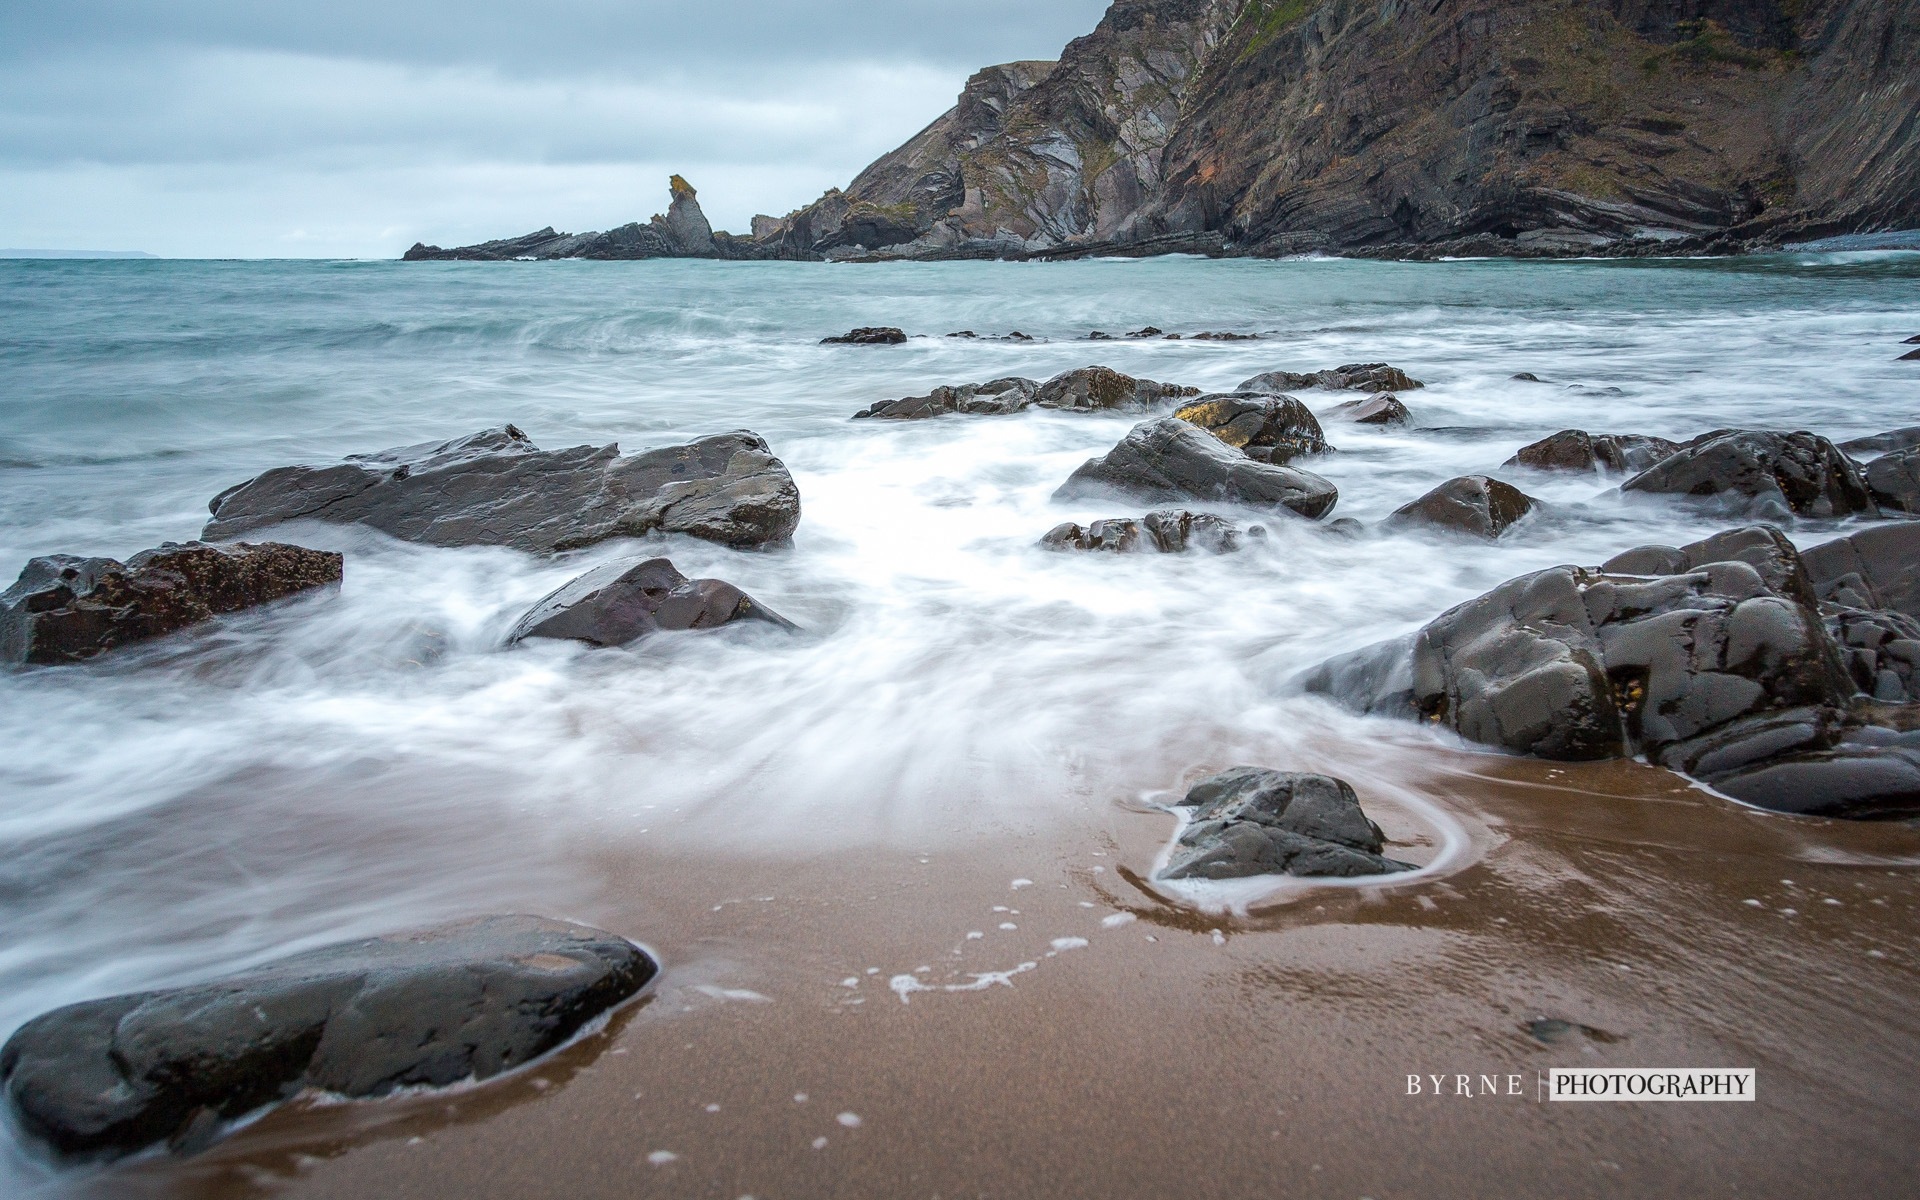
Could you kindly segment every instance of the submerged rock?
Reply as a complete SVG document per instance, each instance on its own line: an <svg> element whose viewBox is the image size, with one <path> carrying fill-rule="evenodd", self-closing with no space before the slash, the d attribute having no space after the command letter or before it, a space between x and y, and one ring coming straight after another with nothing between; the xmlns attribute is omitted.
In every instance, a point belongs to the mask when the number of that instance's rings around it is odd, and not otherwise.
<svg viewBox="0 0 1920 1200"><path fill-rule="evenodd" d="M1399 399L1392 395L1380 395L1370 399L1349 401L1332 407L1325 414L1329 419L1374 426L1404 426L1411 423L1411 413Z"/></svg>
<svg viewBox="0 0 1920 1200"><path fill-rule="evenodd" d="M212 545L168 543L135 555L124 563L113 559L55 555L31 559L15 583L0 595L0 664L51 664L84 661L121 645L162 636L221 615L264 604L310 589L342 581L343 555L279 543Z"/></svg>
<svg viewBox="0 0 1920 1200"><path fill-rule="evenodd" d="M1160 510L1139 519L1121 518L1097 520L1085 527L1069 521L1057 526L1041 539L1042 547L1058 550L1088 550L1127 553L1152 550L1163 553L1180 553L1192 547L1220 554L1239 550L1243 536L1264 537L1266 532L1260 525L1243 531L1233 523L1215 515L1184 510Z"/></svg>
<svg viewBox="0 0 1920 1200"><path fill-rule="evenodd" d="M1509 467L1522 466L1544 471L1595 471L1614 474L1629 474L1643 471L1681 450L1679 444L1661 438L1644 435L1594 435L1582 430L1568 428L1522 448L1505 465Z"/></svg>
<svg viewBox="0 0 1920 1200"><path fill-rule="evenodd" d="M1920 448L1910 448L1889 453L1877 458L1867 466L1864 475L1874 502L1882 510L1920 516Z"/></svg>
<svg viewBox="0 0 1920 1200"><path fill-rule="evenodd" d="M1712 511L1756 517L1833 517L1874 512L1874 504L1858 466L1825 438L1806 432L1719 430L1702 436L1622 485L1623 491L1679 495L1700 503Z"/></svg>
<svg viewBox="0 0 1920 1200"><path fill-rule="evenodd" d="M1061 373L1041 385L1032 402L1037 407L1073 411L1107 411L1144 412L1168 400L1198 395L1197 388L1136 378L1102 366L1092 366Z"/></svg>
<svg viewBox="0 0 1920 1200"><path fill-rule="evenodd" d="M873 345L887 345L902 344L908 340L906 334L898 327L860 327L851 330L847 333L822 339L821 344Z"/></svg>
<svg viewBox="0 0 1920 1200"><path fill-rule="evenodd" d="M1400 369L1384 363L1347 364L1330 370L1307 373L1276 371L1257 375L1243 382L1236 391L1284 392L1297 389L1314 388L1333 390L1356 390L1372 392L1391 392L1417 389L1424 386L1423 382L1413 379Z"/></svg>
<svg viewBox="0 0 1920 1200"><path fill-rule="evenodd" d="M1383 857L1383 831L1364 815L1353 789L1342 780L1323 775L1286 773L1242 765L1209 777L1194 786L1179 805L1194 809L1160 877L1164 879L1224 879L1266 874L1345 877L1396 873L1414 869L1412 865Z"/></svg>
<svg viewBox="0 0 1920 1200"><path fill-rule="evenodd" d="M1296 457L1329 453L1333 448L1327 444L1321 425L1304 403L1293 397L1255 392L1208 394L1176 410L1172 416L1206 429L1221 441L1259 461L1283 464Z"/></svg>
<svg viewBox="0 0 1920 1200"><path fill-rule="evenodd" d="M955 413L982 415L1003 415L1023 411L1032 403L1040 386L1037 381L1021 377L1007 377L978 384L944 385L936 387L927 395L879 402L854 414L854 419L870 418L892 420L917 419Z"/></svg>
<svg viewBox="0 0 1920 1200"><path fill-rule="evenodd" d="M1390 526L1423 525L1447 529L1489 540L1496 539L1536 508L1536 502L1510 485L1482 474L1452 479L1392 513L1386 520Z"/></svg>
<svg viewBox="0 0 1920 1200"><path fill-rule="evenodd" d="M203 984L110 997L67 1006L28 1021L0 1048L0 1078L24 1128L65 1155L126 1153L168 1139L201 1139L218 1125L308 1089L354 1098L386 1095L400 1088L486 1079L557 1048L593 1018L637 993L658 971L650 956L623 938L589 927L528 916L504 916L321 948Z"/></svg>
<svg viewBox="0 0 1920 1200"><path fill-rule="evenodd" d="M729 583L715 579L688 579L666 558L610 563L583 574L543 598L518 620L508 636L508 645L530 638L574 639L598 646L622 646L654 632L713 628L739 620L761 620L793 631L794 624L763 606Z"/></svg>
<svg viewBox="0 0 1920 1200"><path fill-rule="evenodd" d="M280 523L298 520L364 524L399 539L439 546L499 545L543 553L582 547L610 538L677 532L734 546L756 546L789 540L800 519L800 495L789 472L759 436L743 430L622 457L617 445L541 451L516 427L509 425L441 443L427 443L356 456L330 467L292 466L272 469L213 498L204 538L221 541Z"/></svg>
<svg viewBox="0 0 1920 1200"><path fill-rule="evenodd" d="M1193 424L1170 416L1137 424L1107 455L1087 461L1054 493L1054 500L1106 497L1136 498L1152 503L1176 503L1186 500L1220 501L1265 508L1283 508L1314 520L1326 514L1338 500L1337 488L1322 477L1297 468L1255 461Z"/></svg>

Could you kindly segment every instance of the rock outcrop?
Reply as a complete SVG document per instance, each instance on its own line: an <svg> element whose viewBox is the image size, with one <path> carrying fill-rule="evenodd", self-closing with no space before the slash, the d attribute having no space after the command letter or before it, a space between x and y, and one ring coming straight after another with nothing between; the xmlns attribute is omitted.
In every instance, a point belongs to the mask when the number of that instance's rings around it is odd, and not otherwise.
<svg viewBox="0 0 1920 1200"><path fill-rule="evenodd" d="M1661 438L1644 435L1597 435L1569 428L1521 448L1505 465L1509 467L1522 466L1543 471L1598 472L1604 474L1635 474L1646 470L1681 450L1679 444Z"/></svg>
<svg viewBox="0 0 1920 1200"><path fill-rule="evenodd" d="M343 555L278 543L214 545L168 543L124 561L56 555L32 559L12 586L0 595L0 664L53 664L83 661L123 645L165 635L220 616L342 581Z"/></svg>
<svg viewBox="0 0 1920 1200"><path fill-rule="evenodd" d="M1191 423L1170 416L1137 424L1113 450L1082 465L1054 494L1054 500L1113 497L1176 504L1185 501L1213 501L1292 512L1314 520L1332 510L1339 493L1330 481L1301 469L1256 461Z"/></svg>
<svg viewBox="0 0 1920 1200"><path fill-rule="evenodd" d="M1284 464L1297 457L1326 454L1334 449L1326 442L1321 425L1304 403L1291 396L1245 391L1206 395L1176 410L1173 415L1207 430L1227 445L1259 461Z"/></svg>
<svg viewBox="0 0 1920 1200"><path fill-rule="evenodd" d="M626 645L654 632L707 629L743 620L758 620L790 630L798 628L730 584L716 579L688 579L666 558L652 558L641 561L611 563L582 574L540 600L516 622L507 639L509 645L531 638L574 640L602 647Z"/></svg>
<svg viewBox="0 0 1920 1200"><path fill-rule="evenodd" d="M1858 608L1893 610L1920 619L1920 523L1902 522L1875 526L1814 547L1800 554L1811 591L1821 601L1831 601Z"/></svg>
<svg viewBox="0 0 1920 1200"><path fill-rule="evenodd" d="M1021 377L1007 377L978 384L946 385L937 386L927 395L880 401L852 415L856 419L910 420L959 413L977 415L1006 415L1022 411L1032 404L1040 386L1037 381Z"/></svg>
<svg viewBox="0 0 1920 1200"><path fill-rule="evenodd" d="M428 931L363 940L310 951L204 984L91 1000L52 1011L25 1023L0 1050L0 1078L23 1128L65 1155L115 1155L167 1140L189 1151L211 1139L223 1123L308 1089L348 1097L377 1097L403 1088L482 1080L522 1065L561 1045L587 1022L637 993L658 971L651 957L623 938L592 928L533 917L491 917Z"/></svg>
<svg viewBox="0 0 1920 1200"><path fill-rule="evenodd" d="M1140 552L1181 553L1191 548L1225 554L1239 549L1244 537L1265 538L1266 530L1259 525L1243 530L1232 522L1211 514L1172 509L1152 512L1141 518L1113 518L1095 521L1084 527L1071 521L1060 524L1042 538L1040 545L1047 549L1131 553Z"/></svg>
<svg viewBox="0 0 1920 1200"><path fill-rule="evenodd" d="M1832 517L1875 512L1875 505L1858 466L1825 438L1806 432L1719 430L1698 437L1668 457L1622 484L1622 491L1683 496L1709 512L1754 518L1783 519L1793 516Z"/></svg>
<svg viewBox="0 0 1920 1200"><path fill-rule="evenodd" d="M1495 540L1536 508L1536 502L1511 485L1489 477L1476 475L1449 480L1418 499L1396 510L1386 520L1389 527L1423 526L1460 533L1487 540Z"/></svg>
<svg viewBox="0 0 1920 1200"><path fill-rule="evenodd" d="M777 252L758 241L713 231L698 202L696 190L677 173L669 178L670 205L667 214L655 214L647 224L633 222L607 231L570 234L557 232L550 226L526 235L449 249L417 243L403 254L403 261L498 261L576 259L629 260L664 258L704 258L757 259L778 257Z"/></svg>
<svg viewBox="0 0 1920 1200"><path fill-rule="evenodd" d="M1414 869L1410 864L1383 857L1383 831L1365 815L1350 784L1324 775L1287 773L1245 766L1230 769L1198 782L1178 804L1192 809L1159 879L1226 879L1268 874L1343 877L1390 874Z"/></svg>
<svg viewBox="0 0 1920 1200"><path fill-rule="evenodd" d="M441 443L428 443L354 456L332 467L277 467L215 496L203 538L220 541L293 520L363 524L403 540L441 546L498 545L543 553L582 547L610 538L677 532L733 546L757 546L789 540L800 519L800 496L789 472L759 436L741 430L624 457L616 445L541 451L516 427L509 425Z"/></svg>
<svg viewBox="0 0 1920 1200"><path fill-rule="evenodd" d="M1316 372L1302 373L1275 371L1257 375L1243 382L1237 390L1281 393L1298 389L1351 390L1370 392L1389 392L1419 389L1424 386L1422 382L1411 378L1403 370L1384 363L1347 364Z"/></svg>

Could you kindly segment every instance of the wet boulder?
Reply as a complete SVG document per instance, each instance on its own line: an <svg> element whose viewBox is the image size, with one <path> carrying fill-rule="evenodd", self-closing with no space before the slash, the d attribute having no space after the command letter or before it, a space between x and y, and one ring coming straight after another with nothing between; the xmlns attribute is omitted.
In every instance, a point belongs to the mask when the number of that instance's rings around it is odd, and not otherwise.
<svg viewBox="0 0 1920 1200"><path fill-rule="evenodd" d="M1215 553L1227 553L1239 549L1244 537L1265 537L1265 528L1256 525L1246 530L1216 515L1180 510L1159 510L1139 519L1117 518L1097 520L1084 527L1071 521L1060 524L1041 539L1041 546L1048 549L1128 553L1141 552L1180 553L1192 548Z"/></svg>
<svg viewBox="0 0 1920 1200"><path fill-rule="evenodd" d="M1301 469L1256 461L1195 425L1171 416L1137 424L1111 451L1080 466L1054 494L1056 500L1111 497L1143 500L1149 503L1177 503L1196 500L1233 503L1257 508L1284 509L1314 520L1332 510L1339 493L1330 481Z"/></svg>
<svg viewBox="0 0 1920 1200"><path fill-rule="evenodd" d="M1902 818L1920 815L1920 731L1888 728L1855 720L1845 711L1830 707L1809 707L1756 715L1661 751L1654 761L1707 783L1720 792L1755 806L1790 814L1858 819Z"/></svg>
<svg viewBox="0 0 1920 1200"><path fill-rule="evenodd" d="M857 327L847 333L822 339L821 345L888 345L903 344L908 340L906 334L898 327Z"/></svg>
<svg viewBox="0 0 1920 1200"><path fill-rule="evenodd" d="M1647 545L1625 551L1604 562L1598 569L1605 573L1650 576L1681 575L1713 563L1740 562L1752 567L1769 589L1800 604L1813 606L1818 598L1811 571L1796 547L1779 529L1765 524L1730 529L1682 547Z"/></svg>
<svg viewBox="0 0 1920 1200"><path fill-rule="evenodd" d="M1383 856L1384 838L1380 828L1366 817L1352 788L1344 781L1325 775L1290 773L1242 765L1198 782L1178 804L1191 810L1160 879L1226 879L1268 874L1344 877L1399 873L1414 867Z"/></svg>
<svg viewBox="0 0 1920 1200"><path fill-rule="evenodd" d="M1576 428L1561 431L1522 448L1505 465L1509 467L1522 466L1543 471L1599 472L1609 474L1631 474L1643 471L1677 452L1679 444L1661 438L1644 435L1595 435Z"/></svg>
<svg viewBox="0 0 1920 1200"><path fill-rule="evenodd" d="M1807 432L1720 430L1702 436L1622 485L1622 491L1683 496L1712 512L1781 519L1793 515L1824 518L1876 511L1859 467L1826 439Z"/></svg>
<svg viewBox="0 0 1920 1200"><path fill-rule="evenodd" d="M918 419L956 413L980 415L1003 415L1023 411L1032 403L1040 386L1037 381L1021 377L1007 377L977 384L943 385L934 388L928 395L881 401L853 415L855 419L872 418L890 420Z"/></svg>
<svg viewBox="0 0 1920 1200"><path fill-rule="evenodd" d="M1221 441L1257 460L1283 464L1297 457L1331 452L1318 421L1304 403L1293 397L1253 392L1207 394L1173 412L1175 417L1206 429Z"/></svg>
<svg viewBox="0 0 1920 1200"><path fill-rule="evenodd" d="M789 540L800 518L800 494L789 472L762 438L744 430L623 457L617 445L541 451L516 427L509 425L441 443L428 443L350 457L337 465L277 467L217 495L202 537L220 542L295 519L362 524L402 540L440 546L498 545L545 553L588 546L609 538L675 532L743 548Z"/></svg>
<svg viewBox="0 0 1920 1200"><path fill-rule="evenodd" d="M1866 467L1864 475L1873 500L1883 512L1920 515L1920 448L1911 448L1885 454L1875 459Z"/></svg>
<svg viewBox="0 0 1920 1200"><path fill-rule="evenodd" d="M0 664L53 664L83 661L122 645L159 637L205 621L342 581L343 559L341 554L278 543L214 545L167 543L126 560L55 555L31 559L15 583L0 595Z"/></svg>
<svg viewBox="0 0 1920 1200"><path fill-rule="evenodd" d="M1840 450L1857 460L1862 460L1878 455L1920 447L1920 426L1912 426L1854 439L1837 444Z"/></svg>
<svg viewBox="0 0 1920 1200"><path fill-rule="evenodd" d="M1329 419L1354 424L1377 426L1405 426L1411 423L1411 413L1397 397L1387 394L1363 400L1348 401L1328 409L1324 415Z"/></svg>
<svg viewBox="0 0 1920 1200"><path fill-rule="evenodd" d="M1254 376L1241 384L1237 391L1264 391L1278 393L1307 388L1377 392L1391 392L1417 389L1425 386L1422 382L1411 378L1403 370L1384 363L1346 364L1333 369L1307 373L1276 371Z"/></svg>
<svg viewBox="0 0 1920 1200"><path fill-rule="evenodd" d="M1386 519L1390 527L1425 526L1453 531L1488 540L1496 539L1536 508L1535 502L1517 489L1499 480L1477 475L1449 480L1420 498L1398 509Z"/></svg>
<svg viewBox="0 0 1920 1200"><path fill-rule="evenodd" d="M1103 366L1092 366L1061 373L1040 386L1032 401L1035 407L1069 411L1100 411L1145 412L1167 401L1198 395L1198 389L1130 376Z"/></svg>
<svg viewBox="0 0 1920 1200"><path fill-rule="evenodd" d="M518 620L506 639L512 645L530 637L575 640L598 646L623 646L654 632L707 629L743 620L763 621L790 630L798 628L730 584L716 579L688 579L666 558L610 563L581 575L543 598Z"/></svg>
<svg viewBox="0 0 1920 1200"><path fill-rule="evenodd" d="M1874 526L1801 552L1811 587L1819 600L1867 610L1891 610L1920 619L1920 522L1901 522Z"/></svg>
<svg viewBox="0 0 1920 1200"><path fill-rule="evenodd" d="M626 939L590 927L527 916L505 916L324 947L201 984L84 1001L27 1021L0 1049L0 1080L23 1128L65 1155L115 1155L166 1141L191 1146L209 1139L222 1123L308 1090L355 1098L384 1096L402 1088L483 1080L526 1063L562 1045L588 1022L637 993L658 971L653 959Z"/></svg>

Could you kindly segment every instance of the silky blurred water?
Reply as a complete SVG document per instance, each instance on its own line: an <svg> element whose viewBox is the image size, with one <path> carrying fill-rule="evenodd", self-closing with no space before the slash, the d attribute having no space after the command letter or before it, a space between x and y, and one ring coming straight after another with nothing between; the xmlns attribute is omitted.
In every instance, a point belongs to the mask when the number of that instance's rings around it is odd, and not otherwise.
<svg viewBox="0 0 1920 1200"><path fill-rule="evenodd" d="M0 1035L59 1002L186 979L338 938L479 911L593 915L594 887L572 856L642 844L724 864L880 844L926 847L1039 830L1233 760L1337 770L1390 800L1414 737L1289 693L1287 680L1327 655L1399 633L1512 575L1561 562L1594 563L1637 543L1690 541L1724 525L1663 500L1622 500L1602 478L1504 473L1549 508L1495 546L1408 534L1346 540L1270 519L1271 540L1234 556L1048 554L1034 544L1055 523L1141 511L1049 501L1058 482L1139 418L1042 413L893 423L847 419L873 401L1016 373L1039 378L1090 363L1217 391L1262 371L1387 360L1428 384L1404 395L1421 429L1327 428L1338 454L1309 464L1340 487L1338 514L1372 522L1452 475L1497 471L1519 446L1563 427L1687 437L1720 426L1808 429L1840 439L1920 421L1920 363L1897 362L1899 340L1920 331L1920 254L1871 253L1660 263L1111 261L1011 264L0 262L0 574L44 552L123 555L198 534L210 495L261 470L516 423L543 447L615 441L632 451L738 427L762 433L798 479L804 516L791 548L746 553L674 537L546 559L506 550L417 548L346 528L293 528L275 536L347 552L345 586L77 666L0 674ZM626 651L498 647L510 623L539 596L591 565L638 554L668 554L687 575L725 577L805 628L659 636ZM1081 340L1144 327L1260 333L1258 342ZM926 336L895 347L822 347L820 337L878 323ZM961 329L1032 334L1032 343L943 338ZM1839 526L1809 522L1789 532L1811 545ZM1318 410L1349 397L1301 393Z"/></svg>

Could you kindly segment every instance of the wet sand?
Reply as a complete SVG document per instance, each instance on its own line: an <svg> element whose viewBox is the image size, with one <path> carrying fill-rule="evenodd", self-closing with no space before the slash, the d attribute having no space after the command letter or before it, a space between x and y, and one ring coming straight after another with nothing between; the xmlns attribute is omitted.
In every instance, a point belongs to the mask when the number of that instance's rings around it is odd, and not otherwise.
<svg viewBox="0 0 1920 1200"><path fill-rule="evenodd" d="M1916 969L1920 827L1791 819L1744 809L1639 764L1550 764L1446 749L1409 730L1370 748L1466 831L1468 846L1444 871L1374 888L1306 887L1234 917L1169 903L1143 882L1174 823L1126 797L1089 796L1074 815L1030 828L978 829L965 812L947 814L967 835L937 846L788 857L651 851L620 843L576 850L570 866L587 906L568 912L656 948L666 968L655 988L598 1032L516 1076L454 1094L280 1108L196 1158L129 1164L82 1187L88 1195L208 1197L870 1197L1359 1196L1909 1195L1920 1158L1920 969ZM1535 1080L1552 1066L1757 1067L1756 1103L1540 1103ZM1425 820L1355 782L1402 855L1426 862L1438 844ZM1408 1074L1521 1076L1519 1095L1406 1095Z"/></svg>

